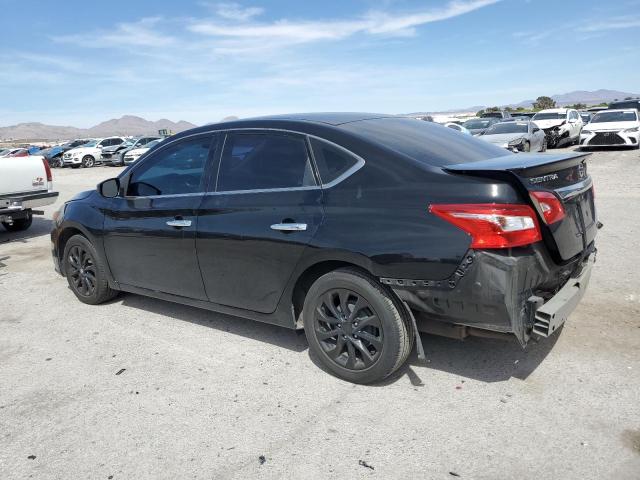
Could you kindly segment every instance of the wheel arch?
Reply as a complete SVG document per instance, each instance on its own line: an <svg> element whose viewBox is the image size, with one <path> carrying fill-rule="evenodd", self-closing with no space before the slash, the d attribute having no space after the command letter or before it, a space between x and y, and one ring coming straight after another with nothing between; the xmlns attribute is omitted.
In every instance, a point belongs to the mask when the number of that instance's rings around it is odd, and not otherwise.
<svg viewBox="0 0 640 480"><path fill-rule="evenodd" d="M307 293L312 284L320 277L332 271L344 268L352 268L363 272L369 275L373 275L371 271L363 265L352 261L340 260L322 260L310 265L299 274L294 282L291 297L291 304L295 322L295 328L299 329L303 327L301 314Z"/></svg>

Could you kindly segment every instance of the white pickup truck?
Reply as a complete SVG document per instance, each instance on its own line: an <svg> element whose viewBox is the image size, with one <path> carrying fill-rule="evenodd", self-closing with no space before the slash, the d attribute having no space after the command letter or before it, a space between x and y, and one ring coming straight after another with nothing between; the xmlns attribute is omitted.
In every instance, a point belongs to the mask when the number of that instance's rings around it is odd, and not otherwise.
<svg viewBox="0 0 640 480"><path fill-rule="evenodd" d="M31 226L33 214L43 214L43 212L33 209L54 203L58 195L53 189L52 176L50 168L46 160L40 156L31 156L27 157L0 157L0 223L10 232L26 230Z"/></svg>

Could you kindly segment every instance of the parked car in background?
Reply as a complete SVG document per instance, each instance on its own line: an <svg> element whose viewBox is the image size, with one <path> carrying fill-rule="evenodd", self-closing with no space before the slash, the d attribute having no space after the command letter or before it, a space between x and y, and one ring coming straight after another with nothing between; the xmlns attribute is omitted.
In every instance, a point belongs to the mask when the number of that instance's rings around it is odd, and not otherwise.
<svg viewBox="0 0 640 480"><path fill-rule="evenodd" d="M587 112L594 113L604 110L606 110L609 108L605 106L595 106L597 107L593 107L587 108Z"/></svg>
<svg viewBox="0 0 640 480"><path fill-rule="evenodd" d="M480 138L485 141L514 152L542 152L546 151L546 139L545 134L534 122L528 121L511 121L497 123L488 128Z"/></svg>
<svg viewBox="0 0 640 480"><path fill-rule="evenodd" d="M54 264L80 302L97 305L115 297L119 291L136 293L305 331L311 352L326 369L349 382L370 383L386 378L405 363L420 332L453 331L460 338L475 334L515 338L524 346L530 339L556 335L587 289L595 255L597 223L591 179L587 174L585 153L514 155L484 141L430 123L392 116L342 113L281 116L221 123L185 131L159 144L118 177L102 182L97 189L79 194L57 211L51 234Z"/></svg>
<svg viewBox="0 0 640 480"><path fill-rule="evenodd" d="M588 125L582 129L580 141L580 146L583 148L598 146L630 146L638 149L640 145L640 122L638 110L633 109L619 110L607 110L596 113Z"/></svg>
<svg viewBox="0 0 640 480"><path fill-rule="evenodd" d="M46 149L40 151L40 155L44 156L48 163L51 168L61 167L63 163L63 155L65 151L62 146L56 146Z"/></svg>
<svg viewBox="0 0 640 480"><path fill-rule="evenodd" d="M506 111L491 111L489 112L485 112L480 115L480 118L498 118L496 119L503 120L508 119L512 117L511 113Z"/></svg>
<svg viewBox="0 0 640 480"><path fill-rule="evenodd" d="M545 132L547 140L547 146L550 148L561 147L561 146L577 144L580 138L580 133L583 126L583 122L577 110L564 108L555 108L551 109L542 110L536 113L532 120Z"/></svg>
<svg viewBox="0 0 640 480"><path fill-rule="evenodd" d="M4 155L9 153L11 149L9 148L0 148L0 157L3 157Z"/></svg>
<svg viewBox="0 0 640 480"><path fill-rule="evenodd" d="M444 126L468 135L472 135L472 134L468 129L461 125L457 123L451 122L447 123L445 123Z"/></svg>
<svg viewBox="0 0 640 480"><path fill-rule="evenodd" d="M511 114L517 119L528 119L530 120L535 116L536 112L515 112Z"/></svg>
<svg viewBox="0 0 640 480"><path fill-rule="evenodd" d="M117 166L124 165L124 156L128 151L144 147L150 142L161 139L163 137L155 136L144 136L142 137L130 139L121 144L103 148L102 151L102 163L106 165Z"/></svg>
<svg viewBox="0 0 640 480"><path fill-rule="evenodd" d="M580 111L578 112L583 122L583 126L584 125L588 124L591 120L592 116L593 116L592 113L584 111Z"/></svg>
<svg viewBox="0 0 640 480"><path fill-rule="evenodd" d="M70 166L73 168L85 167L86 168L95 166L101 159L101 152L103 148L110 146L119 145L126 141L121 137L107 137L109 138L95 140L72 149L64 153L63 158L63 166Z"/></svg>
<svg viewBox="0 0 640 480"><path fill-rule="evenodd" d="M11 150L8 154L4 156L11 157L25 157L29 156L29 152L27 148L19 148Z"/></svg>
<svg viewBox="0 0 640 480"><path fill-rule="evenodd" d="M86 144L94 140L95 139L78 139L62 144L61 147L65 152L72 149Z"/></svg>
<svg viewBox="0 0 640 480"><path fill-rule="evenodd" d="M25 230L31 226L33 214L43 214L37 208L54 203L59 193L53 191L52 175L49 165L43 156L27 156L23 158L3 158L0 162L0 222L6 230L13 232Z"/></svg>
<svg viewBox="0 0 640 480"><path fill-rule="evenodd" d="M500 119L491 117L487 118L481 118L471 119L464 122L462 126L471 132L472 136L477 136L481 135L492 125L500 122Z"/></svg>
<svg viewBox="0 0 640 480"><path fill-rule="evenodd" d="M633 109L640 110L640 99L634 99L630 100L627 100L611 102L607 108L608 109L616 110L621 109Z"/></svg>
<svg viewBox="0 0 640 480"><path fill-rule="evenodd" d="M152 148L161 143L165 139L161 138L156 139L147 143L142 147L128 150L124 155L124 164L129 165L136 162L141 156L147 152Z"/></svg>

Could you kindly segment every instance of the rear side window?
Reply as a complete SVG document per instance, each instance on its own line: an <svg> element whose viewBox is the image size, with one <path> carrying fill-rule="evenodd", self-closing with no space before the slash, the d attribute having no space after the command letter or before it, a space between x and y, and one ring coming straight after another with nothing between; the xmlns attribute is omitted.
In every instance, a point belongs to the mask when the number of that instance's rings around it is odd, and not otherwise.
<svg viewBox="0 0 640 480"><path fill-rule="evenodd" d="M337 179L351 168L358 163L358 159L344 150L332 144L312 137L310 140L316 164L323 184L327 184Z"/></svg>
<svg viewBox="0 0 640 480"><path fill-rule="evenodd" d="M146 158L133 172L129 181L127 196L151 196L195 193L203 191L203 176L211 142L211 137L205 136L180 142L158 151Z"/></svg>
<svg viewBox="0 0 640 480"><path fill-rule="evenodd" d="M259 190L285 188L294 188L316 185L307 150L306 142L302 137L272 134L248 134L232 133L227 135L222 155L217 184L217 191Z"/></svg>

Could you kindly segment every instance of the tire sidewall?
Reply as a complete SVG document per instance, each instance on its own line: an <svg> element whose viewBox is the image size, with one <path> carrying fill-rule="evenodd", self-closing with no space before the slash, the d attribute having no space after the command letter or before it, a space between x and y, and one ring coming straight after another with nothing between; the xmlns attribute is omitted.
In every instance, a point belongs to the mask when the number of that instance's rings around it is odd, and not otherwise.
<svg viewBox="0 0 640 480"><path fill-rule="evenodd" d="M382 290L371 285L371 281L359 275L341 271L333 271L319 278L311 287L306 296L303 311L303 317L305 324L305 332L311 350L320 361L324 367L336 376L355 383L371 383L384 378L394 371L400 351L400 343L404 341L397 321L393 321L393 315L398 314L395 303L391 297ZM350 290L365 298L380 319L383 331L383 345L380 357L374 365L366 369L354 371L342 367L327 357L323 348L314 333L314 315L318 300L325 293L331 290L340 288Z"/></svg>
<svg viewBox="0 0 640 480"><path fill-rule="evenodd" d="M111 290L108 285L104 266L94 247L88 239L81 235L75 235L67 241L64 249L63 258L61 263L62 269L70 288L77 298L84 303L95 305L103 302L111 296ZM89 296L85 296L77 292L67 272L67 261L70 249L75 246L80 246L90 253L93 259L93 262L96 268L96 288L93 294Z"/></svg>
<svg viewBox="0 0 640 480"><path fill-rule="evenodd" d="M82 166L86 168L90 168L94 166L95 164L95 159L90 155L86 155L86 156L82 158ZM87 164L90 163L90 165Z"/></svg>

